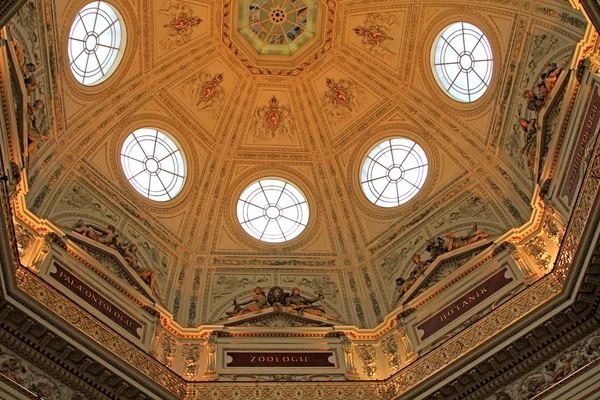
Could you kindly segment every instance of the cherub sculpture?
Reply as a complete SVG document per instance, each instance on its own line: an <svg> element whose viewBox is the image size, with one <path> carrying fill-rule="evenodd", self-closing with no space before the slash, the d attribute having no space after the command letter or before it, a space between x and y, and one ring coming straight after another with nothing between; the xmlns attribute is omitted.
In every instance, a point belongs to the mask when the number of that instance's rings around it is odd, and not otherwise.
<svg viewBox="0 0 600 400"><path fill-rule="evenodd" d="M323 110L330 120L337 120L342 119L359 110L359 97L362 97L362 91L358 85L353 81L348 79L340 79L336 81L335 79L326 78L327 89L323 96L324 105Z"/></svg>
<svg viewBox="0 0 600 400"><path fill-rule="evenodd" d="M262 288L256 287L254 290L255 295L248 300L244 302L238 303L236 298L233 303L234 309L233 311L226 312L227 316L230 317L242 315L260 310L268 307L267 302L267 298L265 293ZM241 306L248 305L245 307Z"/></svg>
<svg viewBox="0 0 600 400"><path fill-rule="evenodd" d="M326 314L323 306L319 305L315 305L314 303L325 298L322 293L318 293L316 297L312 298L308 298L301 295L299 288L295 287L292 290L291 296L287 297L287 305L298 312L299 315L306 313L318 316L325 318L329 320L340 320L340 317L336 317Z"/></svg>
<svg viewBox="0 0 600 400"><path fill-rule="evenodd" d="M167 49L177 47L189 42L192 38L194 27L199 26L203 20L198 16L192 15L194 14L194 10L181 2L169 1L167 7L158 11L158 13L167 16L169 19L168 23L163 25L163 28L166 28L168 36L161 41L162 46Z"/></svg>

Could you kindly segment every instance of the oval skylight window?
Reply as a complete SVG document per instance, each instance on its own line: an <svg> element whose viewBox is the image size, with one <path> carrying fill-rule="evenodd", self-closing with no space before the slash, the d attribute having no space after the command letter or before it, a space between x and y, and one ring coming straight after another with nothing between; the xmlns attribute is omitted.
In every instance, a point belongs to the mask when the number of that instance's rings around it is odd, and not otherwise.
<svg viewBox="0 0 600 400"><path fill-rule="evenodd" d="M383 141L374 147L368 154L362 165L360 181L362 189L365 195L373 204L383 207L396 207L406 202L415 196L423 185L427 176L428 168L428 161L425 153L421 146L408 138L394 138Z"/></svg>
<svg viewBox="0 0 600 400"><path fill-rule="evenodd" d="M121 154L121 163L125 174L128 180L137 191L149 199L157 201L167 201L172 199L182 190L185 179L186 167L183 155L175 141L168 135L156 129L150 128L143 128L135 131L128 136L123 144Z"/></svg>
<svg viewBox="0 0 600 400"><path fill-rule="evenodd" d="M76 79L81 83L88 86L99 84L113 73L122 56L125 39L125 30L118 12L115 8L103 1L97 1L88 4L81 9L76 16L71 28L68 41L68 48L70 68Z"/></svg>
<svg viewBox="0 0 600 400"><path fill-rule="evenodd" d="M306 227L309 217L309 207L305 196L296 186L288 182L273 178L268 178L257 181L246 188L242 193L237 204L237 214L239 222L245 231L253 237L262 241L275 243L288 241L298 236Z"/></svg>
<svg viewBox="0 0 600 400"><path fill-rule="evenodd" d="M481 30L475 26L464 22L459 22L450 25L441 32L432 49L433 67L434 74L439 85L449 96L461 102L472 102L480 98L488 88L491 80L493 65L493 58L490 44L487 38Z"/></svg>

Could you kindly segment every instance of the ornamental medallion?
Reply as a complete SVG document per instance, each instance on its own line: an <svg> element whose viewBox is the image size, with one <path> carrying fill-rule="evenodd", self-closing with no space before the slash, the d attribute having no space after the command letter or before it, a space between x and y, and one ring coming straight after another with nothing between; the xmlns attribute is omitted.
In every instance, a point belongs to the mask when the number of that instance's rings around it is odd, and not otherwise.
<svg viewBox="0 0 600 400"><path fill-rule="evenodd" d="M162 27L167 29L168 37L160 41L164 48L172 48L180 46L190 41L194 27L198 26L203 20L198 16L193 15L194 11L190 7L178 2L169 2L168 7L159 11L160 14L164 14L171 18L169 22Z"/></svg>
<svg viewBox="0 0 600 400"><path fill-rule="evenodd" d="M206 72L202 72L193 76L185 81L186 86L184 91L189 97L194 108L201 111L212 111L214 119L217 117L225 96L225 90L222 85L224 78L222 73L217 73L213 75Z"/></svg>
<svg viewBox="0 0 600 400"><path fill-rule="evenodd" d="M362 91L355 82L347 79L339 79L336 83L335 79L326 78L327 91L323 95L324 110L327 116L331 120L335 120L344 118L359 109L359 103L362 96Z"/></svg>
<svg viewBox="0 0 600 400"><path fill-rule="evenodd" d="M384 15L380 13L375 14L369 14L364 21L362 26L358 26L353 29L356 34L361 37L361 44L372 54L381 58L387 55L392 55L394 54L387 46L386 42L394 40L390 35L391 27L399 24L395 15Z"/></svg>
<svg viewBox="0 0 600 400"><path fill-rule="evenodd" d="M290 118L291 111L289 106L279 105L279 100L273 95L268 105L257 108L251 125L254 132L255 138L264 139L269 137L274 138L279 134L282 134L292 139L291 131Z"/></svg>

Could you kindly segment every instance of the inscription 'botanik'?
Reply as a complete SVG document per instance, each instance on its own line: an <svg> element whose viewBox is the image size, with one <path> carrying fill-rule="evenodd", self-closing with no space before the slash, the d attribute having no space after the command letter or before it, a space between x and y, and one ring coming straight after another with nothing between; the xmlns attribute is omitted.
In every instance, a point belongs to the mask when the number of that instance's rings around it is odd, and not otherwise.
<svg viewBox="0 0 600 400"><path fill-rule="evenodd" d="M474 302L482 296L486 295L488 293L488 289L484 287L475 292L473 295L469 295L465 300L462 300L462 303L457 304L452 308L448 310L443 314L439 317L442 322L446 320L449 317L454 316L455 312L466 311L465 309L470 307Z"/></svg>
<svg viewBox="0 0 600 400"><path fill-rule="evenodd" d="M506 268L502 268L482 283L468 292L458 299L417 326L418 329L423 331L423 336L419 339L423 340L438 332L470 311L502 289L514 280Z"/></svg>

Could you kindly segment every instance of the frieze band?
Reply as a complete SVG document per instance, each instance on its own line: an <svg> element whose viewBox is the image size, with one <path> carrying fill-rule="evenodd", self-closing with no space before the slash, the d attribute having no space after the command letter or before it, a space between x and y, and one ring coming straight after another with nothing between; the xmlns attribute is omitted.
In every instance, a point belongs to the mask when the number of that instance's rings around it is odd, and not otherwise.
<svg viewBox="0 0 600 400"><path fill-rule="evenodd" d="M423 340L429 337L445 327L490 297L508 284L513 281L513 277L506 277L507 269L504 268L497 272L484 282L476 287L444 309L428 319L416 328L424 332L421 339Z"/></svg>
<svg viewBox="0 0 600 400"><path fill-rule="evenodd" d="M334 356L333 352L313 352L309 353L303 352L226 352L226 355L233 359L225 365L228 367L336 367L336 365L330 362L329 358Z"/></svg>
<svg viewBox="0 0 600 400"><path fill-rule="evenodd" d="M78 278L69 272L59 264L55 262L54 264L56 271L50 273L50 276L90 305L124 329L126 330L138 339L142 339L137 330L142 327L142 325L109 300L99 294Z"/></svg>

